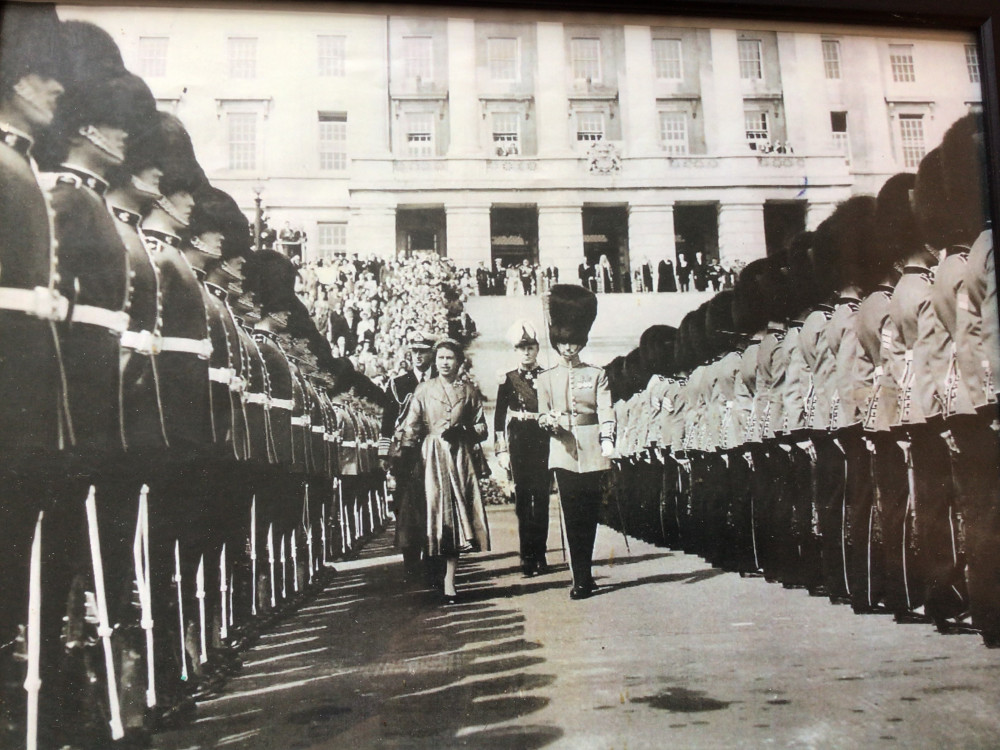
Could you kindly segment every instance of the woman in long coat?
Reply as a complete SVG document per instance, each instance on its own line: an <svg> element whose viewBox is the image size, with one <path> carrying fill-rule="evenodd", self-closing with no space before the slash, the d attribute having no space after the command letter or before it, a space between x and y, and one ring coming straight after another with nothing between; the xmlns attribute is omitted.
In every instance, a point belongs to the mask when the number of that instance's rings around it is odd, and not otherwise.
<svg viewBox="0 0 1000 750"><path fill-rule="evenodd" d="M420 447L424 468L424 479L427 508L427 553L445 558L444 595L447 604L456 600L455 577L459 553L488 550L490 545L487 521L472 455L474 446L486 438L487 430L481 398L477 389L464 379L457 377L464 358L461 346L453 340L446 339L436 344L435 362L439 376L419 385L414 393L404 422L402 444L406 448Z"/></svg>

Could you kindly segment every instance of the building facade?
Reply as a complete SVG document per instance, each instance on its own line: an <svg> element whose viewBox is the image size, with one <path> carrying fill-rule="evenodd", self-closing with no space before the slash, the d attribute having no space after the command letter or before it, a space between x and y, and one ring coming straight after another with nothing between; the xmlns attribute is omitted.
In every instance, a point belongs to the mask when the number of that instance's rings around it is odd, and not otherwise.
<svg viewBox="0 0 1000 750"><path fill-rule="evenodd" d="M888 176L915 167L954 120L982 103L976 40L964 34L738 25L682 19L608 19L517 15L456 17L303 11L61 7L61 17L91 20L115 35L130 69L146 78L160 104L186 122L208 177L252 213L258 196L275 230L287 222L307 232L307 258L343 252L390 257L428 250L464 264L529 261L560 268L562 280L575 279L579 263L606 255L623 275L647 259L718 258L724 263L761 257L801 228L813 228L850 194L876 191Z"/></svg>

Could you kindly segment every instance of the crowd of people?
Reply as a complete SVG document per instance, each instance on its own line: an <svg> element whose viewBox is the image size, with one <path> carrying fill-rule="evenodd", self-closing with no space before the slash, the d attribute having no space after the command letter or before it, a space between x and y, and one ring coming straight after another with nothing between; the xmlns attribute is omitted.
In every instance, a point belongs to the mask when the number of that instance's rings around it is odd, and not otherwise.
<svg viewBox="0 0 1000 750"><path fill-rule="evenodd" d="M635 292L639 293L660 292L718 291L732 288L735 280L745 263L739 260L723 265L718 259L706 260L703 253L679 253L676 267L672 260L662 259L655 265L647 258L628 274L619 272L604 254L595 263L585 258L579 265L577 272L578 284L595 293ZM559 280L559 268L552 266L543 267L526 259L518 263L505 264L503 260L497 258L492 269L481 261L475 270L475 292L482 296L527 296L547 293Z"/></svg>
<svg viewBox="0 0 1000 750"><path fill-rule="evenodd" d="M339 253L332 258L300 264L296 288L321 333L327 338L335 355L349 357L356 369L384 389L390 379L398 375L406 363L407 338L412 331L421 331L437 336L450 336L466 345L476 336L476 325L464 308L465 301L473 291L470 273L456 267L452 260L429 253L385 262L372 255L363 260L356 254Z"/></svg>
<svg viewBox="0 0 1000 750"><path fill-rule="evenodd" d="M350 552L388 520L385 477L375 451L384 393L343 357L336 357L295 292L296 267L276 250L253 251L248 221L232 197L209 183L181 120L159 110L145 81L126 70L113 37L90 23L59 20L53 5L4 3L0 20L0 517L5 553L0 595L0 747L145 747L153 729L192 717L196 697L210 694L239 664L238 649L253 641L262 625L323 580L324 562Z"/></svg>
<svg viewBox="0 0 1000 750"><path fill-rule="evenodd" d="M983 134L980 119L971 114L951 126L940 146L925 156L916 175L901 173L888 180L876 196L851 197L814 231L800 234L781 252L747 265L735 285L685 317L679 327L655 326L645 332L637 349L607 366L616 405L618 484L609 498L608 522L652 541L703 556L714 565L808 591L864 613L887 613L901 623L932 623L943 632L974 629L989 647L1000 648L1000 453L997 382L1000 348L992 233L985 204Z"/></svg>

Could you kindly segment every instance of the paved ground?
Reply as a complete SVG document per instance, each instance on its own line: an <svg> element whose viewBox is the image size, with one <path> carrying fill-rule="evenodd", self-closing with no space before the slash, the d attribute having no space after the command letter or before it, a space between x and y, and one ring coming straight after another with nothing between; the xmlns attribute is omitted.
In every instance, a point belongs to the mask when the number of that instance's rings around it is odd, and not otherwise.
<svg viewBox="0 0 1000 750"><path fill-rule="evenodd" d="M700 559L631 541L629 554L621 536L601 527L597 545L599 595L582 603L568 600L568 573L557 547L549 554L555 572L532 580L521 578L516 553L516 520L510 507L489 509L495 551L462 559L459 570L462 605L439 607L433 594L401 584L401 564L384 539L376 541L361 560L337 566L338 574L321 595L264 637L244 658L244 668L219 697L200 704L197 721L186 729L156 736L155 746L164 750L203 748L518 748L613 749L654 748L997 748L1000 742L1000 651L987 651L974 635L941 636L925 625L897 625L884 616L859 616L804 593L711 569ZM549 542L558 547L555 519Z"/></svg>

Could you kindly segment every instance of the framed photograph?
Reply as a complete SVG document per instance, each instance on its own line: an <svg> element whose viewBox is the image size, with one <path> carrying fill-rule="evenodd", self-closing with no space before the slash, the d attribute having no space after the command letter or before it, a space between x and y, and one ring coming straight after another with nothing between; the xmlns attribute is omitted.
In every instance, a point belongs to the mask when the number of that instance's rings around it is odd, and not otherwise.
<svg viewBox="0 0 1000 750"><path fill-rule="evenodd" d="M1000 343L991 227L1000 216L1000 111L996 9L986 0L944 6L934 0L760 0L394 3L87 2L5 3L0 52L0 545L13 560L0 589L0 745L13 747L290 748L523 748L994 747L1000 734L1000 424L997 413Z"/></svg>

